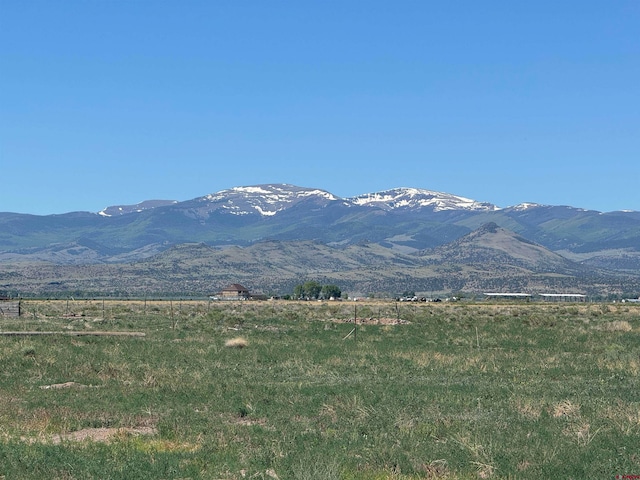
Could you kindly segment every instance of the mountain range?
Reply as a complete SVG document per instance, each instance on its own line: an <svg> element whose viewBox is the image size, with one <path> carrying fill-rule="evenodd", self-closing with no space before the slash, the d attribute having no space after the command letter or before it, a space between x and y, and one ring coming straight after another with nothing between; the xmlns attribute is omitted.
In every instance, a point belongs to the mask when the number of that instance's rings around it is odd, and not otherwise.
<svg viewBox="0 0 640 480"><path fill-rule="evenodd" d="M133 205L111 206L97 213L81 212L42 216L0 212L0 289L34 292L79 290L132 292L140 289L138 280L144 276L147 288L157 292L206 292L219 282L242 281L258 290L282 291L304 277L339 282L356 292L387 292L421 289L427 291L479 290L493 287L523 288L552 289L576 287L586 291L633 291L640 276L640 211L601 212L566 206L552 206L527 203L505 208L450 194L403 187L343 199L324 190L281 184L270 184L232 188L186 201L152 200Z"/></svg>

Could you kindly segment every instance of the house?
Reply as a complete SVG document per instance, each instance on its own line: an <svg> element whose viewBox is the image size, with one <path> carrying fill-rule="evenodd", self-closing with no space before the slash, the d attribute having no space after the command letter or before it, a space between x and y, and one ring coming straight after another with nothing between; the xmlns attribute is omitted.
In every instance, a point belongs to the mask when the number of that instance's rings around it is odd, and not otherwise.
<svg viewBox="0 0 640 480"><path fill-rule="evenodd" d="M226 287L219 292L211 296L212 299L217 300L248 300L251 296L249 290L245 287L240 284L235 283Z"/></svg>

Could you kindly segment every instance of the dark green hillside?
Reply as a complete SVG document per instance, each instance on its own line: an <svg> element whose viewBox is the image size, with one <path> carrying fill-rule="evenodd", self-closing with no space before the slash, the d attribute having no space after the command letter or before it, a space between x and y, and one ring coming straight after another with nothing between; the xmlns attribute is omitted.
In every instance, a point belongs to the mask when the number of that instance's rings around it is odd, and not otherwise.
<svg viewBox="0 0 640 480"><path fill-rule="evenodd" d="M283 267L280 284L288 285L301 270L299 265L308 265L310 274L331 275L352 267L363 272L379 272L382 267L375 263L354 265L349 259L343 261L341 249L364 242L377 244L400 255L448 245L490 222L519 235L520 243L532 242L575 263L569 266L564 259L540 253L540 249L502 252L499 245L485 245L474 253L475 260L464 250L441 256L439 262L462 263L478 271L483 278L495 277L503 264L522 269L520 276L529 271L567 275L571 278L598 278L598 285L609 276L598 269L617 270L622 276L618 283L629 275L640 275L640 212L617 212L603 213L564 206L525 205L498 210L488 206L469 209L446 202L447 207L439 210L432 205L418 203L434 196L430 193L419 196L417 203L410 203L415 192L406 194L395 208L391 203L364 204L346 199L339 199L326 192L286 185L270 185L233 189L183 202L150 204L147 209L125 208L126 213L110 217L84 212L44 216L0 213L0 264L44 262L60 265L121 264L147 259L175 245L201 243L214 247L248 247L272 240L287 242L313 242L333 247L328 255L338 259L319 266L307 258L287 267L280 259L271 262L266 257L259 260ZM422 285L446 284L451 281L464 287L468 282L459 278L450 278L444 281L442 272L420 272L421 263L398 256L390 264L414 268L406 275L424 278ZM218 269L214 275L229 279L237 274L243 262L235 262L232 270ZM384 275L367 283L383 284L387 280ZM251 273L260 276L261 266L251 266ZM350 277L350 285L355 288L362 281ZM247 253L242 250L235 250L240 258ZM430 256L427 267L435 261Z"/></svg>
<svg viewBox="0 0 640 480"><path fill-rule="evenodd" d="M0 264L0 289L22 295L125 296L167 295L178 296L201 296L210 294L231 283L242 283L252 291L282 295L291 293L294 286L308 280L337 285L343 290L353 295L393 296L407 290L446 295L459 290L473 294L488 291L576 292L599 296L640 290L640 276L595 269L571 261L495 224L489 224L451 243L416 254L403 253L397 248L387 248L379 243L363 241L356 245L332 246L312 241L264 241L245 246L212 247L204 243L178 244L158 254L150 250L144 252L150 257L141 261L104 264L57 265L40 263ZM74 255L68 249L56 254Z"/></svg>

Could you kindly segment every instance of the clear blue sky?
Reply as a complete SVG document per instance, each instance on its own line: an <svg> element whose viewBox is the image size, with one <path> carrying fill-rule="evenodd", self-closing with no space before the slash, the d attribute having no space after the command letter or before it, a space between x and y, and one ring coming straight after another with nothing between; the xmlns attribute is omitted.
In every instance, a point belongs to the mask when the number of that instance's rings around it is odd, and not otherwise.
<svg viewBox="0 0 640 480"><path fill-rule="evenodd" d="M640 209L640 1L615 1L356 1L342 0L302 1L0 0L0 211L41 214L99 210L107 206L156 199L186 200L234 186L264 183L287 183L324 189L343 197L403 186L443 191L504 206L527 202L569 205L597 210Z"/></svg>

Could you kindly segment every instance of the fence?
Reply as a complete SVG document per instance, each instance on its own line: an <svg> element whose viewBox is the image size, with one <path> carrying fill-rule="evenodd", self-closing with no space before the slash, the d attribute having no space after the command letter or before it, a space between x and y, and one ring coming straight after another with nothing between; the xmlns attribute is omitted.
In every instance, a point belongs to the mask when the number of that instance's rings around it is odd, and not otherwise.
<svg viewBox="0 0 640 480"><path fill-rule="evenodd" d="M21 313L21 306L20 301L0 301L0 316L19 317Z"/></svg>

